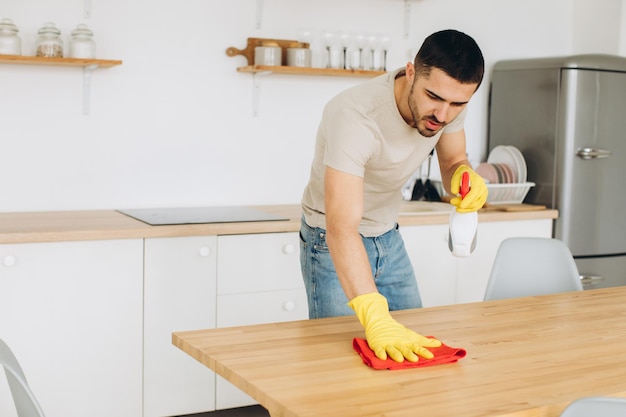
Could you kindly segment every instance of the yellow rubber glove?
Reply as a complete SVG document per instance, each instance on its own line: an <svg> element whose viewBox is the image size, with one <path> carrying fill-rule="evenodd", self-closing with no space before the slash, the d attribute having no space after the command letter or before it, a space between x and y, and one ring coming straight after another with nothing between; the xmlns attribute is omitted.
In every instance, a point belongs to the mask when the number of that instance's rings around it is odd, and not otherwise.
<svg viewBox="0 0 626 417"><path fill-rule="evenodd" d="M405 327L392 318L389 312L387 300L380 293L370 293L354 297L348 304L355 312L365 330L368 345L379 359L383 360L387 359L387 355L397 362L403 362L405 358L411 362L417 362L420 356L430 360L434 355L425 347L441 347L441 341L425 337Z"/></svg>
<svg viewBox="0 0 626 417"><path fill-rule="evenodd" d="M451 191L453 195L458 195L460 188L460 184L463 172L468 172L470 180L470 190L463 199L459 196L450 199L450 203L457 207L457 212L462 213L478 211L486 202L488 194L488 189L482 177L466 165L461 165L456 170L451 179Z"/></svg>

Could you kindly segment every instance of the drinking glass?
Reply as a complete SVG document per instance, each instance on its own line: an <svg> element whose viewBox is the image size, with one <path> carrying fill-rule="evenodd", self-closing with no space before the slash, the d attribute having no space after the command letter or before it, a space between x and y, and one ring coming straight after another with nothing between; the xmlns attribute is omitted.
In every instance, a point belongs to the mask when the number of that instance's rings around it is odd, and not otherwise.
<svg viewBox="0 0 626 417"><path fill-rule="evenodd" d="M367 45L367 38L365 34L363 33L358 33L354 35L354 40L355 48L358 49L358 54L359 64L358 68L363 69L365 64L364 60L363 51Z"/></svg>
<svg viewBox="0 0 626 417"><path fill-rule="evenodd" d="M348 49L351 45L352 40L352 36L349 32L339 31L337 35L339 45L343 51L342 64L343 69L348 68Z"/></svg>
<svg viewBox="0 0 626 417"><path fill-rule="evenodd" d="M336 41L336 33L330 30L326 30L322 32L323 43L325 47L327 56L326 65L327 68L331 68L331 49L334 45Z"/></svg>
<svg viewBox="0 0 626 417"><path fill-rule="evenodd" d="M369 69L377 71L383 69L383 51L381 47L381 41L382 37L378 34L370 34L367 38L368 44L368 48L370 52L370 62Z"/></svg>
<svg viewBox="0 0 626 417"><path fill-rule="evenodd" d="M391 36L386 34L385 34L380 37L382 52L383 50L383 55L382 70L387 71L387 53L391 46Z"/></svg>

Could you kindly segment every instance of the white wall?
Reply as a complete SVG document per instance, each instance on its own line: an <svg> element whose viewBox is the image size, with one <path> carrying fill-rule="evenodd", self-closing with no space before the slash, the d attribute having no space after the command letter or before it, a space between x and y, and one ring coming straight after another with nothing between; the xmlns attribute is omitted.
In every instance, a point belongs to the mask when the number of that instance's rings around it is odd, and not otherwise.
<svg viewBox="0 0 626 417"><path fill-rule="evenodd" d="M587 0L573 0L573 35L572 54L596 53L615 54L619 52L620 36L620 23L622 19L621 12L623 0L603 0L600 2L595 2Z"/></svg>
<svg viewBox="0 0 626 417"><path fill-rule="evenodd" d="M316 129L324 102L338 92L365 79L272 75L261 78L258 117L252 115L252 76L235 70L246 63L244 57L228 57L224 50L230 46L244 48L248 37L296 39L300 27L311 27L319 34L324 28L390 33L393 39L389 56L390 68L405 65L408 49L419 47L424 37L438 29L455 28L471 34L483 49L489 72L494 62L501 59L569 54L579 50L615 53L624 49L621 30L621 0L606 0L607 7L597 8L596 1L536 0L410 0L410 39L403 38L404 0L264 0L261 30L255 29L256 0L91 0L93 17L84 20L82 0L2 0L0 17L11 17L20 29L24 55L31 55L36 31L45 21L52 20L62 29L66 42L70 31L83 20L94 30L100 59L123 59L123 65L93 72L90 116L82 115L82 76L79 68L0 65L0 211L24 211L177 206L298 203L308 175ZM485 158L488 78L472 101L467 126L470 160L476 162ZM598 23L581 38L572 33L579 30L588 10L594 10L597 23L608 17L611 24Z"/></svg>
<svg viewBox="0 0 626 417"><path fill-rule="evenodd" d="M621 22L626 22L626 0L621 0L620 6L621 8L621 13L619 13L620 18L619 39L619 44L618 55L626 55L626 28L624 23Z"/></svg>

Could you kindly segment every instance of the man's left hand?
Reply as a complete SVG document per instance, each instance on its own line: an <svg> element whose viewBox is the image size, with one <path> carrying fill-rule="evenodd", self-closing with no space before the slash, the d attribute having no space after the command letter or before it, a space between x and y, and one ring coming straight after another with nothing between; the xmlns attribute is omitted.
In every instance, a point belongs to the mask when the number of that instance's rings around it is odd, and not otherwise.
<svg viewBox="0 0 626 417"><path fill-rule="evenodd" d="M459 194L461 178L464 172L468 172L470 180L470 191L462 198L458 196L451 199L450 203L456 207L457 212L464 213L478 211L486 202L488 194L488 189L482 177L466 165L460 165L456 170L451 179L451 190L454 196Z"/></svg>

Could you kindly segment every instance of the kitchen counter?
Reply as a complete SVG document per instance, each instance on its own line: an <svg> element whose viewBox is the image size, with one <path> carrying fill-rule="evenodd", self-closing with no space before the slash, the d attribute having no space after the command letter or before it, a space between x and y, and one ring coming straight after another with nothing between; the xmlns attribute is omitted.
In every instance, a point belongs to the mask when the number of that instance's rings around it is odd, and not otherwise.
<svg viewBox="0 0 626 417"><path fill-rule="evenodd" d="M63 387L57 387L47 357L60 358L68 363L68 370L81 383L73 387L88 404L106 404L95 416L132 415L168 416L193 414L251 404L235 387L211 374L168 343L172 331L301 320L308 316L306 293L301 276L298 248L298 231L300 227L300 206L292 205L255 207L289 220L276 221L153 226L113 210L0 213L0 302L0 332L8 339L21 340L25 355L34 358L32 378L51 388L47 404L51 414L73 417L93 414L87 405L78 404L69 414L63 400ZM456 259L449 252L447 241L450 205L415 203L404 204L399 222L409 257L422 271L420 291L425 305L434 306L481 300L499 242L510 236L550 236L556 211L541 210L515 213L485 211L480 214L481 244L470 259ZM46 358L32 352L41 340L57 341L75 334L80 329L80 340L89 350L64 343L48 343ZM96 386L101 380L120 380L114 389L118 401L106 402L111 393L85 388ZM113 333L125 341L121 344L101 337ZM238 305L256 306L241 310Z"/></svg>
<svg viewBox="0 0 626 417"><path fill-rule="evenodd" d="M299 204L283 205L253 206L257 209L288 218L288 220L253 222L195 224L152 226L113 210L21 212L0 213L0 244L116 239L168 237L291 232L297 232L300 228L301 209ZM452 206L444 203L412 202L404 202L398 222L401 226L439 224L448 224L449 214ZM492 208L479 211L479 222L511 221L516 220L556 219L559 211L542 209L505 212Z"/></svg>

